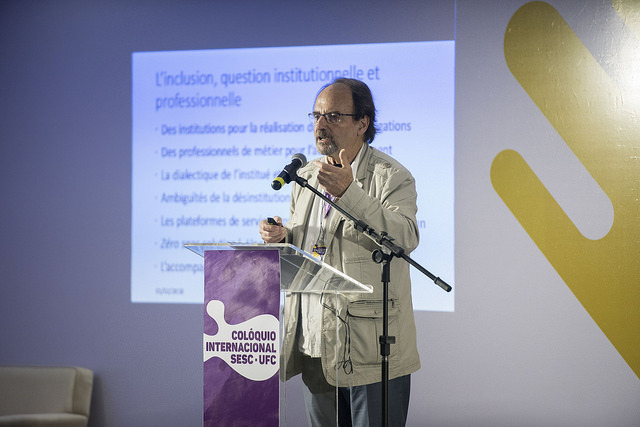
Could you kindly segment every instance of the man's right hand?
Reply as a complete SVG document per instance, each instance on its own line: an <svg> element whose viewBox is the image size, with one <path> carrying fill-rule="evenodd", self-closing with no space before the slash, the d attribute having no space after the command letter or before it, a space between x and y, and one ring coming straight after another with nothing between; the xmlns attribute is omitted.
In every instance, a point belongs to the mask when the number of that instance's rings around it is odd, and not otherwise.
<svg viewBox="0 0 640 427"><path fill-rule="evenodd" d="M270 225L266 219L260 221L259 226L259 232L262 239L265 243L278 243L284 240L288 231L284 228L282 222L282 218L276 216L272 218L276 221L277 225Z"/></svg>

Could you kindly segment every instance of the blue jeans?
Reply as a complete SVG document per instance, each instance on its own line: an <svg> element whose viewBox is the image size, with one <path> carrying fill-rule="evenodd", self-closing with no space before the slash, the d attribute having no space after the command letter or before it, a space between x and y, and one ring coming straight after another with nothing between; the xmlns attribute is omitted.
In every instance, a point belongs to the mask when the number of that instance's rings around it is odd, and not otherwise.
<svg viewBox="0 0 640 427"><path fill-rule="evenodd" d="M339 387L337 395L334 387L328 384L323 375L320 358L305 358L302 375L305 401L309 425L313 427L321 427L337 425L341 427L376 427L382 425L382 409L381 382L361 386L347 387ZM404 427L406 423L410 394L410 374L390 380L388 397L389 409L388 414L389 426L398 427Z"/></svg>

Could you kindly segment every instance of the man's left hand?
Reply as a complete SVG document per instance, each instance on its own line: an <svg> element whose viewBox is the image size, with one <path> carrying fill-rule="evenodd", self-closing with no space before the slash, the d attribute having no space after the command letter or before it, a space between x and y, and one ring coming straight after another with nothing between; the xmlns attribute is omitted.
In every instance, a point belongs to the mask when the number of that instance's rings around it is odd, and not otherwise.
<svg viewBox="0 0 640 427"><path fill-rule="evenodd" d="M331 164L318 161L315 162L319 168L318 175L318 180L328 193L336 197L341 197L353 181L353 172L349 161L346 157L346 150L342 149L339 153L340 162L342 167L335 166Z"/></svg>

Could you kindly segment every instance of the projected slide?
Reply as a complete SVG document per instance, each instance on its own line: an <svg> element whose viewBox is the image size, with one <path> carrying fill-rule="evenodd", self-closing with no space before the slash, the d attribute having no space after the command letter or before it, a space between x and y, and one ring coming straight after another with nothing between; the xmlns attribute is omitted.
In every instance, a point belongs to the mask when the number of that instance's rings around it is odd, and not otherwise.
<svg viewBox="0 0 640 427"><path fill-rule="evenodd" d="M454 211L454 41L158 52L137 52L132 54L132 220L131 301L136 302L169 303L203 303L203 260L182 246L188 242L259 242L258 221L269 216L289 217L290 185L274 192L269 185L295 153L303 153L309 160L318 157L313 136L313 125L308 119L318 90L337 77L357 78L366 82L372 90L378 111L378 133L372 145L395 157L413 173L417 181L420 246L411 256L431 272L449 283L454 283ZM454 311L454 291L447 294L412 268L414 307L419 310Z"/></svg>

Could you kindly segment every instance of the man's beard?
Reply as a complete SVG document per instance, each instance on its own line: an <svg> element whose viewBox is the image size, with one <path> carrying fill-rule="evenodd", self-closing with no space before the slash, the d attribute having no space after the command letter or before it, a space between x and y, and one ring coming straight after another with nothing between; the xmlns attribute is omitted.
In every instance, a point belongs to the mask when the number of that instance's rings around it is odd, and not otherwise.
<svg viewBox="0 0 640 427"><path fill-rule="evenodd" d="M316 146L317 150L320 154L329 156L334 154L338 152L338 148L333 137L325 132L318 132L316 135ZM325 139L325 141L321 143L318 139Z"/></svg>

